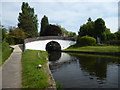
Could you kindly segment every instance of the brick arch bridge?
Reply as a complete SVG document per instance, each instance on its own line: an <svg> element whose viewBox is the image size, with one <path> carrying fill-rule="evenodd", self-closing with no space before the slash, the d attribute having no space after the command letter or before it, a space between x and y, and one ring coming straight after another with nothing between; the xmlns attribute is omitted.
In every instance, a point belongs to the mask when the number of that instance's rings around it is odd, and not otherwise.
<svg viewBox="0 0 120 90"><path fill-rule="evenodd" d="M76 42L75 38L71 37L57 36L43 36L43 37L29 38L25 39L24 42L25 49L37 50L41 50L46 51L46 45L51 42L56 42L60 45L61 49L62 50L67 48L72 45L76 44Z"/></svg>

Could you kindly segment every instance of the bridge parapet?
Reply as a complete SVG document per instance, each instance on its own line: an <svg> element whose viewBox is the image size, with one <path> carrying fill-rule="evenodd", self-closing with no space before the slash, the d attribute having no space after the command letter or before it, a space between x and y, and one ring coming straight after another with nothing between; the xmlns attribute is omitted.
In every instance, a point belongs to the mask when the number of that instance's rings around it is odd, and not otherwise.
<svg viewBox="0 0 120 90"><path fill-rule="evenodd" d="M48 40L52 39L61 40L68 40L75 41L77 40L73 37L69 37L61 36L44 36L40 37L30 38L25 39L24 42L25 43L36 41L43 40Z"/></svg>

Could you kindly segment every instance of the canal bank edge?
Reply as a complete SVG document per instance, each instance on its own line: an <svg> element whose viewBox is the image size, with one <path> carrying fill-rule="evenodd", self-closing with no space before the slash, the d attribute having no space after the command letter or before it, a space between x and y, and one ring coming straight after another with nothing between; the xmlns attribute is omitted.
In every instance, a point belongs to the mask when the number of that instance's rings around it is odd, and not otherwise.
<svg viewBox="0 0 120 90"><path fill-rule="evenodd" d="M48 73L50 77L49 78L49 82L53 85L48 88L52 88L52 90L58 90L56 88L56 84L52 74L50 69L49 66L49 61L47 57L46 58L48 62L47 63L47 70L46 70Z"/></svg>
<svg viewBox="0 0 120 90"><path fill-rule="evenodd" d="M113 56L120 57L120 52L106 53L108 52L92 52L80 51L72 51L62 50L61 52L71 53L75 53L88 54L101 55L106 55Z"/></svg>
<svg viewBox="0 0 120 90"><path fill-rule="evenodd" d="M48 74L49 76L49 81L52 86L51 86L47 88L52 88L54 90L58 90L56 88L56 84L52 74L50 69L49 66L49 61L47 57L46 58L47 62L46 66L47 66L45 70ZM38 52L38 57L40 57L40 54Z"/></svg>

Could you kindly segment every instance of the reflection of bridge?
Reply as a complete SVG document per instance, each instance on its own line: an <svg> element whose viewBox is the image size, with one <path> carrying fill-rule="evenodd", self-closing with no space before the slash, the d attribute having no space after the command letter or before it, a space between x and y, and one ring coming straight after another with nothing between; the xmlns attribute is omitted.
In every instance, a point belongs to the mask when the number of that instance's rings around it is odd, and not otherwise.
<svg viewBox="0 0 120 90"><path fill-rule="evenodd" d="M41 50L45 51L46 49L46 45L51 42L55 42L58 43L61 49L62 50L68 48L70 46L75 44L76 42L75 38L71 37L56 36L43 36L43 37L29 38L25 39L24 41L25 45L25 49L40 50Z"/></svg>

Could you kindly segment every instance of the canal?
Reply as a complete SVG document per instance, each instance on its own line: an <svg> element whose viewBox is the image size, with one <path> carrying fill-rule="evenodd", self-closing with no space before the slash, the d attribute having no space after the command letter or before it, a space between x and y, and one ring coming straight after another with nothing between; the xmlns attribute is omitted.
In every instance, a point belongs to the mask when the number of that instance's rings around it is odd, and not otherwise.
<svg viewBox="0 0 120 90"><path fill-rule="evenodd" d="M108 57L93 55L88 55L84 54L84 55L81 54L77 55L79 54L74 55L66 53L56 52L51 52L53 53L49 53L48 59L49 57L50 68L54 78L56 82L59 82L61 84L62 88L118 88L118 69L120 66L120 59L112 57Z"/></svg>

